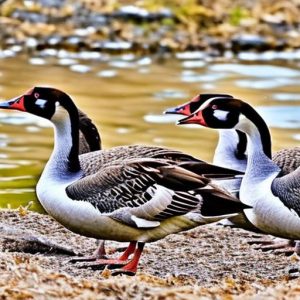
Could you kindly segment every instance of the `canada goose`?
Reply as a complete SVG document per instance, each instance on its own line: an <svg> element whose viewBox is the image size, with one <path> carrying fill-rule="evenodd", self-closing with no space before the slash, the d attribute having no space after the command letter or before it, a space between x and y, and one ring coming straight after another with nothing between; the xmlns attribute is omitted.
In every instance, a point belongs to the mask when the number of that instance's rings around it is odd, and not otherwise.
<svg viewBox="0 0 300 300"><path fill-rule="evenodd" d="M78 151L79 136L78 111L72 99L64 92L51 88L35 87L26 93L13 99L0 104L0 108L18 110L31 113L51 121L54 126L55 134L54 149L37 184L36 190L38 198L47 212L63 225L74 232L99 239L131 242L129 246L120 259L106 261L106 264L123 263L122 272L135 273L145 243L155 241L170 234L193 228L197 226L235 215L248 206L243 204L222 188L219 188L209 176L232 178L238 172L207 164L195 159L179 164L174 160L151 158L137 158L120 160L118 147L113 149L86 153L79 156ZM180 157L191 157L180 152L174 150L172 155ZM128 146L128 151L134 151L135 147L144 146ZM133 252L133 257L128 263L124 264ZM192 172L189 168L198 172ZM95 161L97 165L95 171Z"/></svg>
<svg viewBox="0 0 300 300"><path fill-rule="evenodd" d="M281 169L270 159L271 145L271 138L267 125L258 113L249 104L237 99L231 99L213 98L202 104L198 110L189 116L183 119L178 121L178 124L189 124L191 123L217 129L233 129L243 131L247 136L247 144L248 160L247 167L240 188L240 198L242 202L252 206L254 209L248 209L244 212L248 220L256 227L266 233L289 239L299 239L300 237L300 172L300 167L288 174L281 177Z"/></svg>
<svg viewBox="0 0 300 300"><path fill-rule="evenodd" d="M246 152L247 142L246 135L242 132L238 130L229 130L219 129L219 140L215 152L213 163L225 167L230 167L242 171L246 171L247 161L247 156ZM280 176L286 175L295 170L300 166L300 147L290 148L282 149L272 155L272 160L280 167L281 171ZM216 97L229 98L234 98L230 95L226 94L199 94L190 101L182 105L172 108L167 109L165 113L189 115L196 111L202 104L208 100ZM295 248L292 247L294 241L289 241L277 239L273 241L260 239L256 240L250 240L249 243L257 243L262 245L256 247L257 249L268 250L283 248L285 249L277 251L280 253L290 253L294 251L300 255L300 242L295 243ZM256 230L255 228L251 228L243 216L245 215L241 215L230 220L223 220L219 222L225 225L242 227L242 228L250 230ZM271 151L265 154L270 155ZM264 143L263 139L261 142Z"/></svg>

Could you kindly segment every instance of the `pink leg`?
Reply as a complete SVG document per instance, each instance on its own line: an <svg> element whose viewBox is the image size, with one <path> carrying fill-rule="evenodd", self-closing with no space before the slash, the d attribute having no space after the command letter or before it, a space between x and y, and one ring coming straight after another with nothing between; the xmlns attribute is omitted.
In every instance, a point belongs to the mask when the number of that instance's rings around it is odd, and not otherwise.
<svg viewBox="0 0 300 300"><path fill-rule="evenodd" d="M125 251L119 258L115 259L100 259L96 260L96 264L99 265L105 264L106 265L111 265L118 264L116 265L122 264L120 265L124 264L129 257L134 251L136 246L136 242L130 242L130 243L126 250Z"/></svg>
<svg viewBox="0 0 300 300"><path fill-rule="evenodd" d="M131 242L120 257L115 259L107 259L105 255L104 241L101 241L98 247L94 253L93 256L89 257L77 258L70 261L71 262L88 262L83 265L78 266L79 268L83 268L102 269L106 267L104 266L110 265L112 270L114 268L119 268L125 265L129 257L134 251L136 246L136 242Z"/></svg>
<svg viewBox="0 0 300 300"><path fill-rule="evenodd" d="M101 240L100 242L99 240L99 244L98 246L92 255L94 257L97 259L100 258L104 258L106 257L105 240Z"/></svg>
<svg viewBox="0 0 300 300"><path fill-rule="evenodd" d="M268 251L273 251L274 254L280 254L291 255L295 252L298 256L300 252L299 243L299 242L292 240L285 239L279 238L275 238L271 239L264 239L258 240L260 239L253 240L247 243L258 244L253 248L257 250Z"/></svg>
<svg viewBox="0 0 300 300"><path fill-rule="evenodd" d="M134 254L133 258L124 266L120 269L119 270L115 270L112 275L124 274L133 276L137 272L137 268L143 249L145 244L143 243L138 243L138 246L135 251Z"/></svg>
<svg viewBox="0 0 300 300"><path fill-rule="evenodd" d="M136 247L136 243L138 242L130 242L129 246L127 248L123 254L119 257L119 260L124 261L126 261L132 253L134 253Z"/></svg>

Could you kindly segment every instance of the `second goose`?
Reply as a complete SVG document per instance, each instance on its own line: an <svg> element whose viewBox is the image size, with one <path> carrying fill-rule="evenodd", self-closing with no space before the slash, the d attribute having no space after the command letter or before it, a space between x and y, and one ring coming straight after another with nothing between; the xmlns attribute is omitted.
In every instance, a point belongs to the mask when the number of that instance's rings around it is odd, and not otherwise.
<svg viewBox="0 0 300 300"><path fill-rule="evenodd" d="M241 183L240 194L241 201L254 207L244 211L249 221L256 227L266 233L285 238L294 239L300 239L300 166L294 171L286 175L281 177L281 169L265 154L271 150L271 137L267 126L259 114L247 103L237 99L230 99L214 98L207 101L194 113L178 122L180 124L186 124L193 123L212 128L229 130L233 129L242 131L247 135L248 147L247 145L248 157L248 161L246 171Z"/></svg>

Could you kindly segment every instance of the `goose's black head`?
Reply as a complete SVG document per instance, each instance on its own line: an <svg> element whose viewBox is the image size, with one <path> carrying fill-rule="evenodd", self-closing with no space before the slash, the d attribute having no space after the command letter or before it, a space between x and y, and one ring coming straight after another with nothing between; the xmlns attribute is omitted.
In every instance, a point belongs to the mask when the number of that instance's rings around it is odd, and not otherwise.
<svg viewBox="0 0 300 300"><path fill-rule="evenodd" d="M256 112L254 108L247 103L241 100L232 98L215 98L208 100L195 112L189 116L178 121L178 125L185 124L199 124L203 126L218 129L234 129L238 130L240 142L238 146L238 152L243 155L247 143L244 135L239 133L240 130L246 133L243 127L244 121L253 123L260 133L264 151L267 156L271 159L271 139L269 129L261 116Z"/></svg>
<svg viewBox="0 0 300 300"><path fill-rule="evenodd" d="M73 111L77 111L75 105L69 96L65 93L59 90L53 88L45 87L34 87L27 92L22 95L12 99L5 102L0 103L0 108L18 110L30 113L35 115L49 120L53 117L56 112L58 107L61 106L65 108L70 113Z"/></svg>
<svg viewBox="0 0 300 300"><path fill-rule="evenodd" d="M178 121L178 124L199 124L206 127L222 129L230 129L234 128L238 124L243 110L244 102L233 98L228 98L218 97L207 101L203 104L202 104L198 110L189 116L185 118Z"/></svg>
<svg viewBox="0 0 300 300"><path fill-rule="evenodd" d="M177 107L169 108L163 112L166 114L178 114L188 116L193 113L200 108L200 106L208 100L212 98L218 97L227 98L234 98L230 95L226 94L200 94L196 96L193 99L186 103Z"/></svg>

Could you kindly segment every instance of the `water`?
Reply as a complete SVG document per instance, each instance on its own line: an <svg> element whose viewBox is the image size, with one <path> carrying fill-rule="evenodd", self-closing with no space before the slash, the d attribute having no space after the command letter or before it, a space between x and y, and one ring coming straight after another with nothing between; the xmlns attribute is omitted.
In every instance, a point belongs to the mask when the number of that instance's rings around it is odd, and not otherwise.
<svg viewBox="0 0 300 300"><path fill-rule="evenodd" d="M174 126L176 116L162 116L162 111L168 107L177 105L188 100L200 92L219 92L231 94L254 105L270 125L273 139L273 150L300 145L300 67L297 61L258 62L240 61L225 62L205 60L205 57L188 53L177 56L177 59L157 63L151 57L137 58L133 55L126 55L118 57L110 57L96 53L70 54L63 52L48 51L43 57L12 57L0 59L0 98L5 99L17 96L35 85L47 85L61 89L70 94L78 106L92 118L101 133L104 148L125 144L143 144L163 146L179 149L206 160L211 161L217 137L216 131L194 126ZM28 114L19 112L0 111L0 207L26 205L29 201L33 201L32 209L41 211L34 192L36 182L51 152L53 145L53 130L48 122Z"/></svg>

